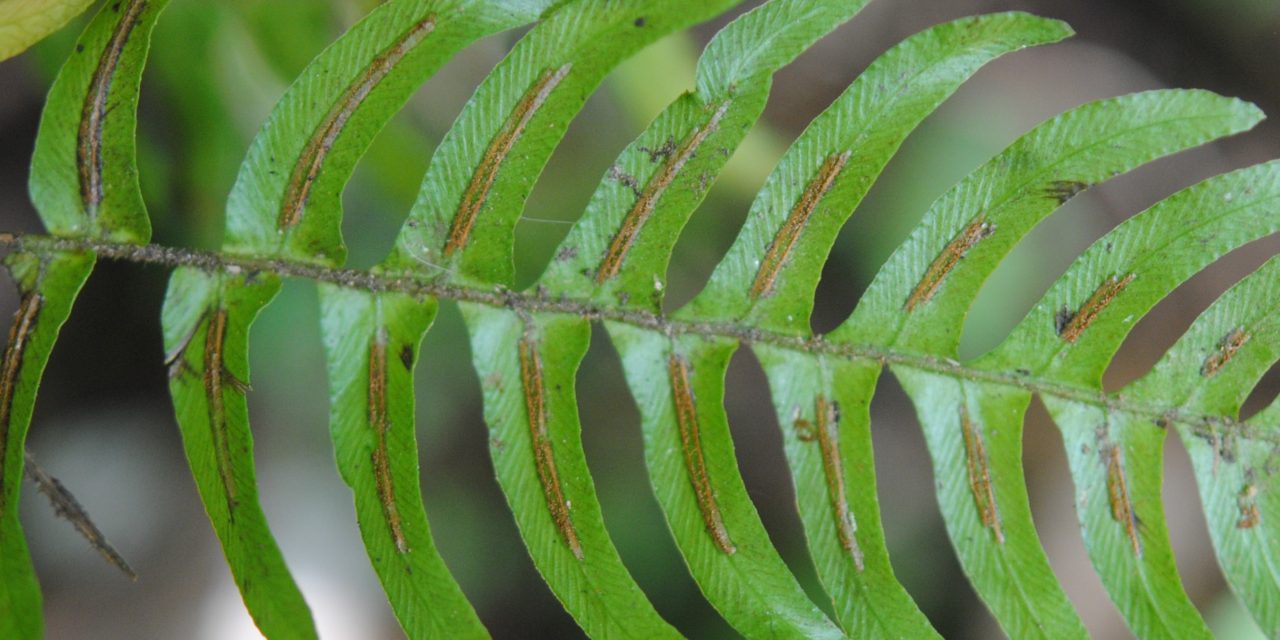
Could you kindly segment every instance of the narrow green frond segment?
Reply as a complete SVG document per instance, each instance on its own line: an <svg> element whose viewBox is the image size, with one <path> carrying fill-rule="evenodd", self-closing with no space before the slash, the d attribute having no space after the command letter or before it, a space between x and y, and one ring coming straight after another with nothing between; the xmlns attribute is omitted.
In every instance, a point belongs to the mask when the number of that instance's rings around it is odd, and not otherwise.
<svg viewBox="0 0 1280 640"><path fill-rule="evenodd" d="M1226 578L1268 637L1280 636L1280 522L1280 481L1275 473L1277 445L1280 441L1280 403L1243 424L1234 421L1249 392L1280 357L1280 259L1273 259L1235 286L1205 311L1151 373L1122 392L1168 411L1163 425L1174 425L1192 459L1214 548ZM1219 419L1190 421L1182 416L1223 416Z"/></svg>
<svg viewBox="0 0 1280 640"><path fill-rule="evenodd" d="M842 638L842 632L810 601L772 545L741 479L723 404L725 373L737 343L727 339L677 338L619 323L607 323L608 330L622 357L625 374L640 411L650 481L679 548L697 584L713 607L739 632L749 638Z"/></svg>
<svg viewBox="0 0 1280 640"><path fill-rule="evenodd" d="M1152 419L1116 413L1103 406L1071 402L1047 395L1044 402L1061 430L1075 487L1075 505L1089 556L1110 596L1134 634L1141 638L1209 638L1213 637L1184 590L1175 561L1164 513L1161 491L1163 476L1163 444L1167 432Z"/></svg>
<svg viewBox="0 0 1280 640"><path fill-rule="evenodd" d="M909 239L891 256L863 297L851 318L830 336L832 340L895 346L948 357L955 354L965 315L986 278L1015 244L1037 223L1081 190L1152 160L1252 127L1262 118L1260 110L1250 104L1202 91L1165 90L1142 93L1086 104L1038 126L938 199Z"/></svg>
<svg viewBox="0 0 1280 640"><path fill-rule="evenodd" d="M998 349L974 363L984 368L1008 370L1017 367L1061 382L1101 390L1101 376L1128 333L1151 308L1183 282L1231 250L1280 230L1280 218L1274 214L1280 204L1280 162L1275 161L1217 176L1182 191L1127 220L1091 246L1055 284ZM1182 378L1177 386L1150 389L1170 402L1200 383L1192 378Z"/></svg>
<svg viewBox="0 0 1280 640"><path fill-rule="evenodd" d="M41 256L17 252L6 258L5 262L18 286L20 303L12 323L0 368L0 637L18 640L35 640L43 637L40 590L19 519L20 488L23 477L25 444L40 380L61 327L69 315L75 299L94 266L95 255L66 253Z"/></svg>
<svg viewBox="0 0 1280 640"><path fill-rule="evenodd" d="M947 530L966 575L1004 630L1011 638L1088 638L1087 633L1049 565L1032 520L1022 466L1022 423L1031 393L1013 387L961 380L944 374L897 366L892 369L915 405L932 460L940 507Z"/></svg>
<svg viewBox="0 0 1280 640"><path fill-rule="evenodd" d="M434 318L437 306L433 298L423 302L400 294L378 294L325 285L320 288L323 331L330 384L331 430L338 470L354 494L356 514L365 546L393 610L408 638L488 638L486 630L435 548L422 499L415 428L413 374L421 340Z"/></svg>
<svg viewBox="0 0 1280 640"><path fill-rule="evenodd" d="M489 446L496 474L535 565L562 604L589 636L601 638L677 638L681 635L658 615L625 568L607 532L583 450L575 392L575 375L588 347L591 327L586 320L560 315L519 316L506 309L466 304L461 306L471 335L474 365L482 383Z"/></svg>
<svg viewBox="0 0 1280 640"><path fill-rule="evenodd" d="M258 274L251 281L245 276L213 275L185 267L176 271L171 279L162 314L165 348L169 365L169 384L184 447L202 502L220 540L227 562L248 610L261 632L268 638L316 638L308 607L289 573L259 504L245 392L248 388L248 330L257 313L279 292L279 278Z"/></svg>
<svg viewBox="0 0 1280 640"><path fill-rule="evenodd" d="M719 13L731 0L714 0L692 3L682 0L656 0L648 3L575 0L559 7L529 33L486 78L436 150L412 212L398 238L395 253L386 261L389 269L418 271L471 282L510 284L514 274L514 229L532 187L575 114L609 71L639 49L672 32Z"/></svg>
<svg viewBox="0 0 1280 640"><path fill-rule="evenodd" d="M47 229L54 235L88 237L120 242L145 243L150 239L150 225L140 191L135 148L136 115L140 83L155 22L169 0L130 0L104 3L81 37L52 85L43 113L32 162L29 185L30 197Z"/></svg>
<svg viewBox="0 0 1280 640"><path fill-rule="evenodd" d="M0 0L0 61L17 55L59 29L87 9L94 0Z"/></svg>
<svg viewBox="0 0 1280 640"><path fill-rule="evenodd" d="M718 32L698 62L697 89L678 98L619 156L593 195L587 209L560 246L540 282L551 292L592 292L592 297L602 304L660 310L670 255L682 228L732 154L761 115L768 97L772 74L804 51L809 45L855 15L866 0L839 2L776 0L743 15Z"/></svg>
<svg viewBox="0 0 1280 640"><path fill-rule="evenodd" d="M880 363L840 359L757 345L753 347L767 374L796 491L799 512L819 578L830 595L838 621L850 638L926 638L939 636L896 578L889 559L881 523L870 428L870 404L881 369Z"/></svg>
<svg viewBox="0 0 1280 640"><path fill-rule="evenodd" d="M341 236L341 193L357 162L378 131L398 111L415 89L461 49L481 37L534 20L548 2L530 1L511 3L488 0L391 0L373 11L323 52L308 67L284 95L254 141L229 198L227 248L237 253L270 254L325 264L340 264L346 257Z"/></svg>
<svg viewBox="0 0 1280 640"><path fill-rule="evenodd" d="M710 284L684 312L689 317L749 320L764 329L808 335L815 289L824 263L840 229L908 134L981 66L1000 55L1033 45L1055 42L1071 34L1066 24L1016 12L964 19L941 25L911 37L876 60L839 98L811 123L788 151L755 200L741 233L711 278Z"/></svg>

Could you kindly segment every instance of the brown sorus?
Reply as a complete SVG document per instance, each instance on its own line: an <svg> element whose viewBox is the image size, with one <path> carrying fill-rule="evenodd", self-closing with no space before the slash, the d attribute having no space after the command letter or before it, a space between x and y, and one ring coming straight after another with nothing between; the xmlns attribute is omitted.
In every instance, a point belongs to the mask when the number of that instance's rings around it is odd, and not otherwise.
<svg viewBox="0 0 1280 640"><path fill-rule="evenodd" d="M771 293L776 279L821 199L833 186L838 176L849 159L851 154L847 152L828 156L793 207L788 217L775 236L762 259L750 291L751 299L757 299Z"/></svg>
<svg viewBox="0 0 1280 640"><path fill-rule="evenodd" d="M466 246L479 213L496 181L499 170L531 120L559 83L568 75L573 65L567 63L557 68L545 70L523 96L485 151L464 193L452 223L443 252L446 258Z"/></svg>
<svg viewBox="0 0 1280 640"><path fill-rule="evenodd" d="M701 444L695 399L690 385L688 362L678 354L671 354L668 360L668 371L671 383L684 461L707 531L718 548L725 554L732 554L737 551L725 526L709 476Z"/></svg>
<svg viewBox="0 0 1280 640"><path fill-rule="evenodd" d="M583 550L571 517L570 511L560 483L550 436L547 427L548 413L542 374L542 365L536 342L527 336L520 340L518 348L521 375L535 464L549 512L563 540L577 559L583 559Z"/></svg>

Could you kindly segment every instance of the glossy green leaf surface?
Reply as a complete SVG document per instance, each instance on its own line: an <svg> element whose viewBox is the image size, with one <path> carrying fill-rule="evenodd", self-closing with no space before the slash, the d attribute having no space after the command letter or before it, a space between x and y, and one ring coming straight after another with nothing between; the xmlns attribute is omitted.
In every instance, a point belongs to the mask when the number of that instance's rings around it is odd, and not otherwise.
<svg viewBox="0 0 1280 640"><path fill-rule="evenodd" d="M770 389L795 487L800 517L805 526L807 542L819 576L832 600L838 620L850 638L939 637L893 573L881 521L872 446L870 406L881 365L802 353L759 345L754 348L769 378Z"/></svg>
<svg viewBox="0 0 1280 640"><path fill-rule="evenodd" d="M276 113L282 125L265 130L250 157L241 189L245 204L233 235L249 249L279 240L278 251L324 262L340 262L345 253L340 237L341 207L339 196L357 160L381 126L419 84L461 48L483 36L530 21L547 8L548 2L505 3L486 2L402 2L379 10L355 28L328 54L352 81L328 109L313 105L308 118L320 124L307 128L286 103L310 104L310 92L333 96L340 85L329 77L330 67L320 67L293 87ZM446 632L463 637L483 637L487 634L435 549L420 494L413 414L412 368L417 349L434 313L434 304L401 296L372 294L328 286L320 293L331 393L331 428L340 473L354 492L358 519L370 558L399 621L410 638L437 637ZM293 171L303 177L301 184L273 169L280 146L291 150L299 160ZM337 49L377 53L365 67L352 63L350 54ZM297 221L281 234L278 226L290 215ZM324 167L313 176L307 166L318 162ZM363 89L377 77L377 87Z"/></svg>
<svg viewBox="0 0 1280 640"><path fill-rule="evenodd" d="M592 291L592 301L611 306L660 310L669 259L679 233L721 169L763 111L774 73L811 43L857 13L866 2L770 2L742 16L716 35L699 61L695 89L675 101L619 156L593 195L588 207L559 248L540 282L549 292Z"/></svg>

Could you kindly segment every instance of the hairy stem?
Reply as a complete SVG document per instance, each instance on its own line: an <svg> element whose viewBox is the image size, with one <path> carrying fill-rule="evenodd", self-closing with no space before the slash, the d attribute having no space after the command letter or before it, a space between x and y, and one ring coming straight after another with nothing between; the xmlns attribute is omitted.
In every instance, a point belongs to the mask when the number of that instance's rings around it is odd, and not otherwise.
<svg viewBox="0 0 1280 640"><path fill-rule="evenodd" d="M951 359L871 345L827 342L823 336L791 335L730 322L677 320L647 311L602 306L591 301L560 296L552 297L538 291L516 292L501 286L486 288L443 283L427 275L412 273L393 274L364 270L327 267L290 260L268 259L157 245L139 245L86 239L7 233L0 233L0 247L40 255L64 252L93 252L102 258L138 264L195 268L210 272L272 274L280 277L331 283L353 289L375 292L385 291L506 308L524 313L559 313L599 321L619 322L672 335L691 335L730 338L745 344L762 344L810 354L825 354L853 360L873 360L882 364L909 367L971 381L1006 385L1033 392L1147 417L1162 425L1181 423L1197 427L1211 421L1217 428L1235 430L1237 437L1280 444L1280 434L1267 433L1247 423L1221 416L1195 415L1092 389L1016 372L979 369Z"/></svg>

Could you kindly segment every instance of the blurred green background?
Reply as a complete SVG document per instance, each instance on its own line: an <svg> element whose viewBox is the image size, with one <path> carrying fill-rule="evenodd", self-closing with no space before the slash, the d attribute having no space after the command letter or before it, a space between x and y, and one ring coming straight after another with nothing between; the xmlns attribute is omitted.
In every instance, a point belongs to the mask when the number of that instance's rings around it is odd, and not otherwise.
<svg viewBox="0 0 1280 640"><path fill-rule="evenodd" d="M1009 56L985 69L912 136L841 237L820 286L814 328L828 330L844 318L875 271L942 191L1034 123L1087 100L1163 86L1202 87L1253 101L1280 115L1280 3L1275 0L876 0L854 21L836 31L778 76L767 114L694 217L673 259L668 303L673 309L694 295L732 239L753 195L790 140L878 54L911 33L946 19L1014 8L1068 20L1080 33L1068 43ZM142 577L133 584L102 562L29 486L22 514L42 584L50 638L255 638L187 472L167 395L158 319L166 271L104 262L90 281L53 357L37 408L29 447L47 469L64 480ZM158 244L215 248L221 240L223 204L248 143L274 103L311 57L378 2L373 0L174 0L157 29L141 102L139 161ZM326 639L401 637L361 547L348 491L335 472L328 440L326 394L315 289L293 281L254 327L251 406L264 508ZM582 636L533 571L492 475L480 413L480 395L458 309L445 302L418 366L418 417L427 508L439 548L487 624L497 638L566 638ZM700 597L671 542L645 477L638 420L612 348L599 330L579 376L585 444L610 529L627 564L663 615L693 638L736 637ZM697 52L718 27L754 1L719 19L658 43L613 73L577 119L534 192L517 236L519 282L531 283L617 153L673 98L691 86ZM971 357L995 345L1077 253L1108 228L1185 185L1226 170L1280 156L1280 127L1265 123L1258 131L1154 164L1081 195L1036 230L988 283L965 329L963 351ZM899 576L946 638L990 638L1000 633L959 572L937 510L928 459L910 406L892 378L884 377L873 410L879 483L890 549ZM520 36L512 32L480 41L431 79L376 141L346 191L346 234L354 267L370 266L382 258L411 203L432 150L478 82ZM806 554L764 375L745 349L730 368L727 402L745 481L777 546L817 601L823 600ZM1029 418L1024 455L1035 518L1055 569L1096 638L1129 637L1084 555L1060 439L1037 401ZM0 230L39 231L24 187L43 96L82 24L77 22L0 69ZM1223 638L1246 638L1259 633L1231 598L1214 561L1186 456L1172 438L1167 447L1166 511L1187 590ZM1275 237L1238 250L1179 290L1141 323L1106 376L1113 390L1141 374L1219 292L1280 249ZM1253 412L1275 397L1280 378L1274 370L1249 400ZM17 306L10 286L0 293L0 313Z"/></svg>

